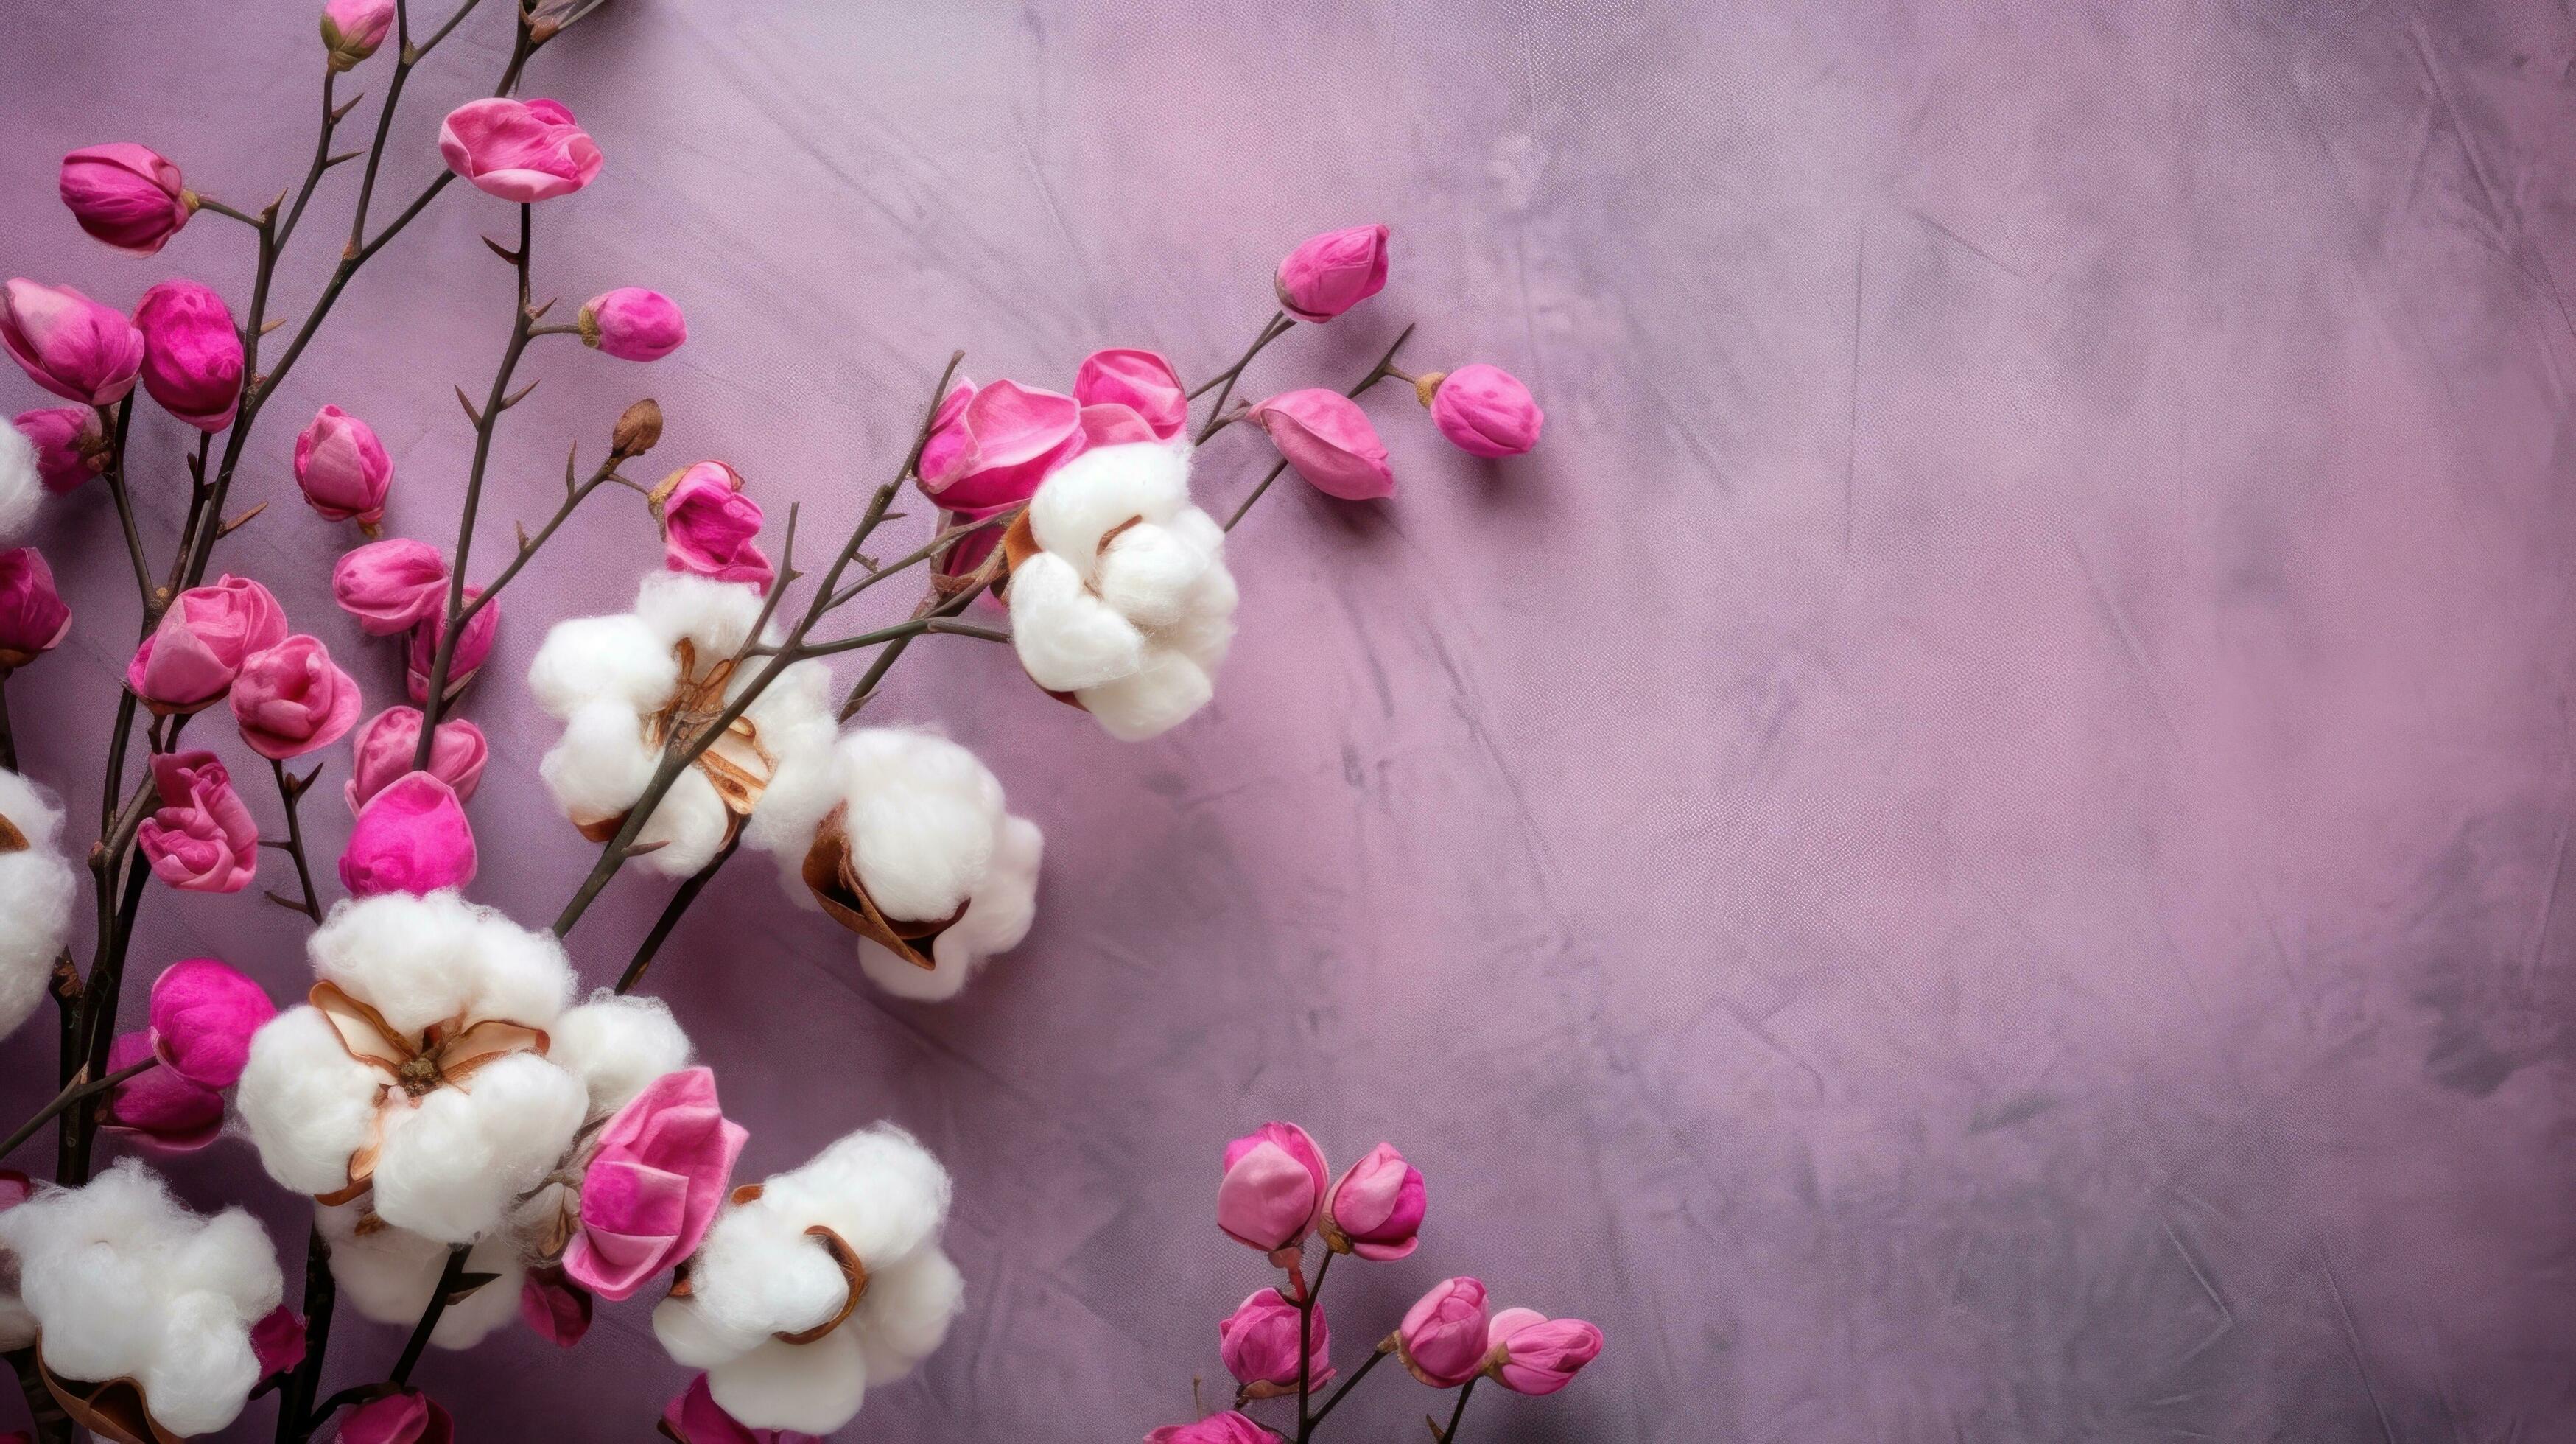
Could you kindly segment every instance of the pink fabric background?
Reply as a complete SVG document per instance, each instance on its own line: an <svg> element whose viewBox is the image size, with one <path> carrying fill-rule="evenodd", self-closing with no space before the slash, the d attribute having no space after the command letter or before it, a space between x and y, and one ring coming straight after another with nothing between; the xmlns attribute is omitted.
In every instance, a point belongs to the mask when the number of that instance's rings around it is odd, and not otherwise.
<svg viewBox="0 0 2576 1444"><path fill-rule="evenodd" d="M1338 1163L1391 1138L1431 1176L1432 1223L1413 1261L1339 1269L1327 1304L1349 1357L1440 1276L1479 1272L1500 1301L1599 1320L1609 1352L1556 1399L1478 1398L1468 1440L2551 1439L2576 1430L2567 1262L2576 1243L2569 723L2576 176L2576 25L2544 4L1868 4L1432 3L1267 8L618 2L535 63L528 91L567 98L610 157L598 185L540 216L540 294L656 285L689 308L690 348L647 370L562 347L502 434L477 574L551 504L568 438L595 456L616 409L649 389L671 418L649 471L721 455L811 538L836 536L893 464L939 359L1059 387L1094 344L1155 345L1195 377L1230 359L1268 311L1266 268L1310 230L1381 217L1397 232L1388 294L1264 357L1255 389L1346 384L1408 317L1423 366L1491 359L1529 378L1551 418L1538 456L1490 467L1446 449L1397 390L1371 400L1404 481L1391 504L1342 506L1286 482L1237 536L1244 633L1211 712L1153 745L1120 746L1025 684L1003 650L932 638L903 663L875 721L937 721L981 752L1049 840L1038 930L953 1007L892 1003L858 980L844 938L744 865L696 909L657 968L768 1172L879 1115L915 1128L954 1168L970 1310L919 1379L873 1396L851 1439L1126 1439L1189 1414L1192 1375L1219 1377L1212 1323L1262 1276L1209 1222L1220 1145L1269 1116L1308 1122ZM0 59L0 267L127 302L173 267L244 296L247 236L207 215L155 263L85 243L51 198L59 153L108 138L163 147L211 194L254 207L302 168L318 66L307 5L22 5ZM238 494L275 505L223 548L392 699L399 661L328 608L326 567L350 536L292 502L291 435L326 400L370 418L398 460L392 527L448 542L469 435L448 388L482 391L506 321L507 278L474 241L506 208L458 187L357 286L264 425ZM533 764L552 734L518 683L547 622L619 606L655 552L640 505L611 493L508 594L497 660L468 707L493 736L476 895L533 924L551 917L592 857L545 805ZM682 1380L629 1304L566 1357L518 1332L422 1369L473 1438L639 1439ZM28 765L95 828L96 767L134 602L103 494L56 508L39 534L80 615L72 643L10 688ZM264 903L153 891L135 967L205 951L300 990L302 920ZM498 15L481 16L418 78L389 185L426 177L437 114L497 69ZM234 1141L170 1168L194 1200L249 1200L297 1267L304 1217ZM573 935L586 980L613 978L669 886L629 876ZM148 543L166 557L181 504L177 427L148 409L138 427ZM1403 1438L1430 1398L1391 1373L1332 1432ZM354 175L327 185L283 307L309 302ZM1201 495L1230 504L1267 460L1242 430L1203 457ZM48 1092L49 1037L30 1027L0 1089L12 1117ZM399 1331L344 1325L330 1386L380 1373ZM343 748L309 809L325 871L346 831Z"/></svg>

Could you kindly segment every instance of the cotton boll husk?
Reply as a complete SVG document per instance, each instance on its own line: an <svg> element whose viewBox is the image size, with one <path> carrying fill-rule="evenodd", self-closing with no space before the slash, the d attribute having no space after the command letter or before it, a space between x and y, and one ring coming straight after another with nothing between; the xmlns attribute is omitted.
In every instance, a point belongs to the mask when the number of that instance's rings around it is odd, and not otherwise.
<svg viewBox="0 0 2576 1444"><path fill-rule="evenodd" d="M355 1231L369 1204L364 1200L316 1209L316 1222L330 1248L330 1267L342 1299L371 1321L409 1327L424 1309L443 1270L449 1246L404 1229L382 1226L362 1236ZM495 1234L477 1243L468 1254L469 1271L497 1273L501 1276L444 1311L430 1338L438 1347L466 1349L517 1316L525 1271L512 1242Z"/></svg>
<svg viewBox="0 0 2576 1444"><path fill-rule="evenodd" d="M1187 719L1213 698L1213 682L1198 664L1176 649L1154 648L1138 671L1107 683L1080 689L1075 696L1111 736L1123 741L1141 741L1154 737Z"/></svg>
<svg viewBox="0 0 2576 1444"><path fill-rule="evenodd" d="M609 616L569 619L552 627L529 665L528 684L538 704L557 719L569 721L575 712L594 702L615 702L637 716L660 709L678 684L678 664L670 646L642 619L628 612Z"/></svg>
<svg viewBox="0 0 2576 1444"><path fill-rule="evenodd" d="M585 821L621 816L642 796L659 761L659 753L646 740L640 715L618 701L599 701L579 708L567 718L563 736L541 759L540 776L567 817Z"/></svg>
<svg viewBox="0 0 2576 1444"><path fill-rule="evenodd" d="M1029 677L1050 690L1067 691L1098 684L1131 673L1140 663L1146 640L1134 625L1089 590L1073 564L1049 551L1033 555L1013 569L1007 593L1015 649Z"/></svg>
<svg viewBox="0 0 2576 1444"><path fill-rule="evenodd" d="M871 940L858 940L858 957L864 973L889 993L919 1001L943 1001L958 994L990 955L1010 949L1023 940L1033 921L1036 885L1044 845L1039 827L1025 818L1005 817L984 879L977 885L965 915L935 939L931 952L935 967L925 970Z"/></svg>
<svg viewBox="0 0 2576 1444"><path fill-rule="evenodd" d="M331 1193L347 1185L348 1158L368 1138L380 1075L350 1057L329 1021L311 1006L297 1006L277 1015L254 1034L233 1103L269 1175L287 1189L308 1194Z"/></svg>
<svg viewBox="0 0 2576 1444"><path fill-rule="evenodd" d="M708 1369L710 1394L719 1407L748 1427L825 1434L837 1430L855 1416L863 1402L868 1379L860 1344L851 1329L843 1327L809 1344L793 1345L773 1339L738 1358Z"/></svg>
<svg viewBox="0 0 2576 1444"><path fill-rule="evenodd" d="M563 1154L586 1113L588 1095L577 1077L542 1057L520 1053L499 1057L474 1073L469 1088L439 1088L425 1095L416 1106L389 1114L373 1179L375 1210L389 1223L445 1242L462 1242L479 1236L500 1222L514 1197L537 1184Z"/></svg>
<svg viewBox="0 0 2576 1444"><path fill-rule="evenodd" d="M1139 442L1087 450L1048 477L1033 496L1027 514L1039 547L1066 560L1086 581L1091 577L1103 534L1135 517L1160 525L1188 505L1189 453L1155 442Z"/></svg>
<svg viewBox="0 0 2576 1444"><path fill-rule="evenodd" d="M638 845L663 844L637 859L646 867L667 876L686 877L707 865L722 848L732 815L704 772L693 766L679 772L634 839Z"/></svg>
<svg viewBox="0 0 2576 1444"><path fill-rule="evenodd" d="M681 639L690 641L700 667L738 651L750 637L764 604L763 593L750 583L721 582L691 573L664 571L646 573L639 586L634 613L669 652Z"/></svg>
<svg viewBox="0 0 2576 1444"><path fill-rule="evenodd" d="M227 1301L206 1293L174 1298L162 1315L163 1339L151 1362L137 1376L155 1420L182 1437L212 1432L234 1421L262 1374L244 1322Z"/></svg>
<svg viewBox="0 0 2576 1444"><path fill-rule="evenodd" d="M831 705L832 676L823 662L809 659L786 668L744 714L758 729L762 744L776 761L770 781L746 826L744 841L756 850L793 855L800 861L824 815L839 801L838 772L833 753L838 731ZM736 696L757 672L738 670L731 690Z"/></svg>
<svg viewBox="0 0 2576 1444"><path fill-rule="evenodd" d="M59 848L64 813L21 775L0 769L0 814L28 839L29 847L0 855L0 1038L22 1025L43 999L53 963L66 940L77 887L75 872Z"/></svg>
<svg viewBox="0 0 2576 1444"><path fill-rule="evenodd" d="M853 1324L857 1324L870 1386L883 1386L898 1381L939 1347L964 1304L964 1279L945 1252L935 1247L922 1249L896 1266L872 1274Z"/></svg>
<svg viewBox="0 0 2576 1444"><path fill-rule="evenodd" d="M819 1224L838 1234L871 1270L889 1266L936 1237L950 1204L951 1184L945 1168L907 1132L888 1122L842 1137L800 1168L767 1179L759 1205L795 1222L798 1228Z"/></svg>
<svg viewBox="0 0 2576 1444"><path fill-rule="evenodd" d="M36 453L32 440L14 425L0 425L0 545L13 543L33 522L42 494Z"/></svg>
<svg viewBox="0 0 2576 1444"><path fill-rule="evenodd" d="M579 1077L587 1089L590 1113L594 1116L619 1110L654 1079L688 1066L691 1044L665 1001L653 996L620 996L602 988L586 1003L565 1011L550 1030L549 1060Z"/></svg>
<svg viewBox="0 0 2576 1444"><path fill-rule="evenodd" d="M856 730L839 744L845 799L844 819L858 876L880 909L891 918L921 921L945 920L965 902L989 865L1004 801L1000 782L966 748L935 734L888 728Z"/></svg>
<svg viewBox="0 0 2576 1444"><path fill-rule="evenodd" d="M1179 620L1190 589L1212 562L1210 551L1174 528L1143 523L1117 535L1099 561L1094 582L1102 601L1141 628L1150 629L1167 625Z"/></svg>

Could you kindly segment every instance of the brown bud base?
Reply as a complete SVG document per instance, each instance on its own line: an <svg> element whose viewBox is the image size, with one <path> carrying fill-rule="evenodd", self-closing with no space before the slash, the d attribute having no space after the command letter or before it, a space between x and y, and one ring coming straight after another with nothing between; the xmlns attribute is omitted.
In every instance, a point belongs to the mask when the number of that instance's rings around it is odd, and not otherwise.
<svg viewBox="0 0 2576 1444"><path fill-rule="evenodd" d="M140 1384L128 1376L97 1383L60 1378L44 1365L39 1343L37 1365L47 1391L70 1418L98 1438L118 1444L177 1444L183 1439L152 1418Z"/></svg>

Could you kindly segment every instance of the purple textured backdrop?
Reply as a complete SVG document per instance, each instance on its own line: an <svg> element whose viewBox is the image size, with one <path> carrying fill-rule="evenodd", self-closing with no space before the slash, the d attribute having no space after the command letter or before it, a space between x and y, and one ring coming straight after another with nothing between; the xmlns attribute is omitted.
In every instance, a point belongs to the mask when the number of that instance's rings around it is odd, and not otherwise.
<svg viewBox="0 0 2576 1444"><path fill-rule="evenodd" d="M1204 375L1258 325L1275 254L1319 227L1381 217L1397 230L1389 293L1264 357L1255 388L1344 383L1412 316L1419 364L1492 359L1529 378L1551 416L1539 455L1493 468L1448 451L1393 388L1371 401L1405 482L1390 504L1347 507L1285 482L1237 536L1244 634L1208 714L1152 745L1120 746L1024 683L1004 650L934 638L905 661L876 721L938 721L981 753L1049 838L1039 927L954 1006L891 1003L857 979L843 938L745 867L697 907L657 968L768 1171L879 1115L911 1126L954 1167L970 1312L918 1379L873 1396L851 1439L1125 1438L1189 1414L1191 1375L1219 1376L1211 1324L1259 1275L1208 1220L1218 1145L1268 1116L1309 1122L1338 1162L1389 1137L1430 1173L1433 1222L1414 1260L1337 1271L1329 1309L1350 1357L1431 1280L1476 1271L1503 1300L1599 1320L1609 1352L1556 1399L1479 1398L1470 1440L2544 1439L2576 1434L2570 858L2571 439L2576 23L2548 5L1895 3L1791 20L1775 5L1511 2L1244 8L616 4L537 60L528 90L569 99L610 156L598 185L541 213L540 294L654 284L690 308L691 347L650 370L563 349L504 429L481 547L548 507L563 453L648 389L672 418L658 464L720 454L828 537L892 465L938 358L1059 387L1094 344L1151 344ZM253 206L301 168L317 67L308 6L207 1L69 12L20 0L0 62L0 271L76 283L119 305L174 267L241 294L246 236L208 215L154 263L88 245L52 201L54 158L96 139L159 145L211 194ZM469 436L448 387L482 388L506 318L506 278L473 241L505 208L458 187L357 285L262 429L239 492L277 504L224 548L390 697L398 664L328 607L326 568L350 536L294 504L284 458L301 417L331 400L373 419L399 462L393 527L446 542ZM592 857L545 805L533 765L552 734L516 681L549 621L619 606L654 552L642 510L613 492L508 595L498 660L468 707L494 738L477 897L541 924ZM681 1379L630 1304L566 1357L518 1332L422 1370L474 1438L638 1439ZM93 828L99 741L135 613L104 495L54 508L39 534L80 614L74 641L11 688L28 763ZM153 891L135 966L206 951L299 990L301 920L260 903ZM428 173L435 116L498 66L490 14L423 70L391 173L398 195ZM199 1203L248 1198L295 1259L303 1214L233 1141L169 1168ZM586 979L613 977L668 887L626 878L574 935ZM148 409L138 424L147 544L166 556L180 506L177 427ZM1388 1373L1333 1432L1399 1439L1430 1400ZM354 180L329 184L281 300L301 313ZM1242 429L1204 455L1201 495L1231 503L1267 459ZM381 1371L397 1331L344 1325L332 1385ZM345 835L343 749L309 819L327 858ZM31 1027L0 1090L12 1117L46 1091Z"/></svg>

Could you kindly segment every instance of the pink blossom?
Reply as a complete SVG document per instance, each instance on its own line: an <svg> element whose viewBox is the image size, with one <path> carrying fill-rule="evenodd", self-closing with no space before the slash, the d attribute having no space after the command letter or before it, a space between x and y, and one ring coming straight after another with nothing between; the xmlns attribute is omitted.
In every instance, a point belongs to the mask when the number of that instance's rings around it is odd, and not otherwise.
<svg viewBox="0 0 2576 1444"><path fill-rule="evenodd" d="M969 383L956 388L944 399L919 467L921 489L951 511L966 512L1020 502L1032 496L1043 479L1087 447L1076 399L1002 380L976 390Z"/></svg>
<svg viewBox="0 0 2576 1444"><path fill-rule="evenodd" d="M404 631L442 611L449 573L444 557L431 545L409 538L391 538L359 546L344 554L333 569L332 583L333 597L370 635L387 636Z"/></svg>
<svg viewBox="0 0 2576 1444"><path fill-rule="evenodd" d="M563 1266L570 1278L612 1301L626 1300L695 1251L724 1203L731 1170L748 1134L721 1114L712 1071L699 1067L662 1075L619 1111L607 1126L581 1184L580 1227L563 1254Z"/></svg>
<svg viewBox="0 0 2576 1444"><path fill-rule="evenodd" d="M1149 350L1118 348L1095 351L1079 365L1073 397L1085 408L1101 405L1123 405L1146 422L1154 439L1172 439L1187 427L1189 403L1187 390L1163 356ZM1095 436L1093 445L1104 444Z"/></svg>
<svg viewBox="0 0 2576 1444"><path fill-rule="evenodd" d="M40 481L47 490L58 493L68 492L103 472L109 447L96 410L85 405L34 409L17 415L14 425L34 443L37 452Z"/></svg>
<svg viewBox="0 0 2576 1444"><path fill-rule="evenodd" d="M593 1294L571 1281L562 1267L541 1267L528 1270L521 1292L520 1309L522 1320L537 1334L560 1347L570 1348L586 1335L594 1314Z"/></svg>
<svg viewBox="0 0 2576 1444"><path fill-rule="evenodd" d="M1008 527L1007 523L997 523L960 538L939 560L938 569L944 576L963 576L974 571L984 563L999 544ZM998 507L984 508L950 514L952 525L964 525L990 518L1012 510L1019 503L1010 503Z"/></svg>
<svg viewBox="0 0 2576 1444"><path fill-rule="evenodd" d="M440 132L440 152L449 168L489 194L508 201L527 203L569 194L586 186L598 174L604 159L590 136L579 127L570 111L555 100L494 97L467 102L447 115Z"/></svg>
<svg viewBox="0 0 2576 1444"><path fill-rule="evenodd" d="M490 654L502 610L497 601L481 608L467 621L452 653L446 684L447 697L454 698L469 682ZM407 688L413 703L426 702L437 648L446 631L446 612L442 604L412 628L405 665ZM470 607L481 594L481 589L468 586L464 591L462 604Z"/></svg>
<svg viewBox="0 0 2576 1444"><path fill-rule="evenodd" d="M1391 1144L1381 1143L1334 1182L1326 1201L1325 1233L1337 1251L1354 1253L1363 1258L1384 1261L1404 1258L1416 1250L1418 1230L1426 1214L1425 1179Z"/></svg>
<svg viewBox="0 0 2576 1444"><path fill-rule="evenodd" d="M1279 1437L1239 1412L1227 1411L1187 1424L1157 1428L1144 1436L1144 1444L1278 1444Z"/></svg>
<svg viewBox="0 0 2576 1444"><path fill-rule="evenodd" d="M354 817L366 803L394 781L412 772L422 714L418 708L394 705L362 724L352 736L353 753L352 775L344 787L344 796ZM485 735L473 722L461 719L441 720L435 732L428 773L451 786L460 803L471 799L490 755Z"/></svg>
<svg viewBox="0 0 2576 1444"><path fill-rule="evenodd" d="M298 1367L308 1353L306 1319L281 1304L253 1324L250 1331L251 1342L262 1378L272 1377Z"/></svg>
<svg viewBox="0 0 2576 1444"><path fill-rule="evenodd" d="M417 1390L406 1390L375 1398L353 1408L341 1422L337 1436L338 1444L453 1444L455 1434L452 1416L441 1406Z"/></svg>
<svg viewBox="0 0 2576 1444"><path fill-rule="evenodd" d="M755 1429L740 1423L713 1401L708 1376L702 1372L667 1406L661 1422L664 1432L682 1444L821 1444L820 1437L789 1430Z"/></svg>
<svg viewBox="0 0 2576 1444"><path fill-rule="evenodd" d="M1302 1325L1297 1307L1274 1288L1263 1288L1248 1296L1235 1312L1218 1324L1221 1361L1236 1380L1251 1389L1253 1397L1269 1397L1279 1392L1294 1392L1299 1382L1299 1345ZM1320 1304L1313 1313L1307 1358L1308 1384L1322 1384L1334 1375L1329 1359L1329 1336Z"/></svg>
<svg viewBox="0 0 2576 1444"><path fill-rule="evenodd" d="M42 555L31 547L0 551L0 679L58 645L70 631L72 614L58 594L50 568Z"/></svg>
<svg viewBox="0 0 2576 1444"><path fill-rule="evenodd" d="M355 520L369 529L381 521L393 469L391 459L371 426L334 406L325 404L296 440L292 464L297 483L311 508L332 522Z"/></svg>
<svg viewBox="0 0 2576 1444"><path fill-rule="evenodd" d="M1483 1371L1509 1390L1528 1395L1548 1395L1564 1387L1578 1371L1598 1356L1604 1342L1599 1328L1583 1320L1551 1320L1531 1309L1513 1308L1494 1315L1486 1331L1488 1354Z"/></svg>
<svg viewBox="0 0 2576 1444"><path fill-rule="evenodd" d="M241 337L227 305L213 289L193 280L175 279L152 286L142 297L133 320L147 343L140 374L147 392L171 415L205 432L217 432L230 425L238 409L243 383L244 355Z"/></svg>
<svg viewBox="0 0 2576 1444"><path fill-rule="evenodd" d="M427 772L412 772L383 787L360 811L338 866L340 879L354 898L400 891L420 895L469 883L477 872L478 856L474 835L456 794L448 784Z"/></svg>
<svg viewBox="0 0 2576 1444"><path fill-rule="evenodd" d="M1110 402L1084 405L1080 413L1080 423L1087 450L1109 446L1153 441L1159 439L1150 423L1132 407L1121 403Z"/></svg>
<svg viewBox="0 0 2576 1444"><path fill-rule="evenodd" d="M1434 378L1422 378L1430 393L1427 403L1435 425L1444 437L1471 455L1491 459L1526 453L1537 444L1545 417L1526 386L1509 372L1478 362Z"/></svg>
<svg viewBox="0 0 2576 1444"><path fill-rule="evenodd" d="M47 287L26 279L12 279L0 288L0 345L45 390L74 402L99 407L109 406L130 393L145 358L145 336L122 313L94 301L72 287Z"/></svg>
<svg viewBox="0 0 2576 1444"><path fill-rule="evenodd" d="M1273 1122L1229 1144L1224 1155L1224 1172L1217 1197L1217 1222L1230 1237L1269 1254L1299 1247L1319 1220L1328 1173L1320 1150L1306 1131L1292 1123Z"/></svg>
<svg viewBox="0 0 2576 1444"><path fill-rule="evenodd" d="M221 1133L225 1109L221 1094L166 1067L153 1067L113 1087L100 1118L102 1126L132 1134L151 1146L169 1152L192 1152L210 1145ZM113 1073L154 1057L150 1033L139 1030L118 1036L111 1044L107 1068Z"/></svg>
<svg viewBox="0 0 2576 1444"><path fill-rule="evenodd" d="M174 963L155 980L148 998L152 1051L170 1071L204 1087L218 1089L233 1086L245 1066L251 1035L278 1011L264 990L246 975L212 958L193 958Z"/></svg>
<svg viewBox="0 0 2576 1444"><path fill-rule="evenodd" d="M1275 287L1282 307L1299 320L1318 323L1330 320L1383 289L1387 276L1389 227L1373 223L1325 233L1301 243L1279 263Z"/></svg>
<svg viewBox="0 0 2576 1444"><path fill-rule="evenodd" d="M136 840L157 876L180 890L225 893L241 891L255 877L259 831L248 809L231 784L227 770L209 751L154 755L150 763L161 807L140 823Z"/></svg>
<svg viewBox="0 0 2576 1444"><path fill-rule="evenodd" d="M1479 1280L1469 1277L1447 1279L1430 1290L1408 1310L1397 1331L1400 1354L1408 1369L1422 1382L1438 1389L1462 1386L1480 1371L1487 1351L1486 1289Z"/></svg>
<svg viewBox="0 0 2576 1444"><path fill-rule="evenodd" d="M765 591L774 578L774 568L754 542L763 523L761 508L742 491L744 480L726 463L708 460L674 474L655 490L665 539L665 566L670 571L694 573L721 581L750 583Z"/></svg>
<svg viewBox="0 0 2576 1444"><path fill-rule="evenodd" d="M129 662L126 685L157 715L198 711L223 697L252 655L280 644L287 636L287 620L272 594L256 582L226 574L212 584L186 590L177 597Z"/></svg>
<svg viewBox="0 0 2576 1444"><path fill-rule="evenodd" d="M396 0L329 0L320 15L320 33L332 71L346 72L375 53L396 24Z"/></svg>
<svg viewBox="0 0 2576 1444"><path fill-rule="evenodd" d="M620 287L594 298L577 313L576 324L584 343L617 358L641 362L656 361L678 349L686 340L686 322L677 304L658 292L638 287Z"/></svg>
<svg viewBox="0 0 2576 1444"><path fill-rule="evenodd" d="M230 691L231 706L245 742L258 754L277 762L301 756L337 741L355 724L363 704L357 683L333 662L320 640L299 633L247 658Z"/></svg>
<svg viewBox="0 0 2576 1444"><path fill-rule="evenodd" d="M196 208L196 198L184 188L178 166L140 144L118 142L78 149L64 156L59 177L59 195L86 233L117 249L140 255L154 254L185 225Z"/></svg>
<svg viewBox="0 0 2576 1444"><path fill-rule="evenodd" d="M1364 500L1392 495L1396 483L1383 445L1363 411L1353 399L1328 389L1308 388L1273 396L1253 407L1248 419L1265 429L1281 454L1305 479L1329 495L1346 500Z"/></svg>

